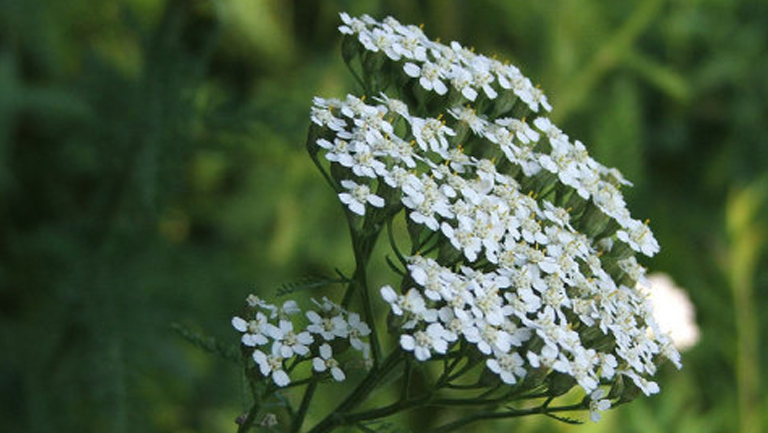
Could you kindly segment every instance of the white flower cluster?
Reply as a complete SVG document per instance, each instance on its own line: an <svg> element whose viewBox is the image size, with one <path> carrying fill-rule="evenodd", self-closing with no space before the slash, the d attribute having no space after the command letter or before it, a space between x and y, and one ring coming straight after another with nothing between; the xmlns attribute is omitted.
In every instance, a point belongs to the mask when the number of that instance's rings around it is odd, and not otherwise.
<svg viewBox="0 0 768 433"><path fill-rule="evenodd" d="M353 213L364 217L370 208L405 209L411 224L438 234L439 251L451 248L456 254L439 254L440 259L417 255L408 259L408 273L399 291L388 285L380 290L393 315L401 317L400 346L421 361L448 352L462 340L484 355L487 368L509 384L516 383L532 371L553 371L570 376L593 398L595 411L610 406L597 387L625 376L648 396L659 389L650 379L661 357L679 364L679 355L666 334L658 331L647 302L634 286L645 274L632 252L652 256L660 248L647 225L631 217L619 188L628 183L617 170L604 167L590 157L583 143L569 138L545 116L534 116L532 123L508 114L494 117L474 108L482 93L488 101L513 96L535 113L541 108L551 110L545 96L513 66L479 55L453 42L449 47L427 39L418 27L402 25L390 17L380 23L366 16L355 18L342 14L341 32L356 38L365 51L383 54L424 89L442 96L454 90L463 97L444 100L452 105L436 118L412 113L425 111L382 93L371 104L350 94L344 100L315 98L310 119L322 130L314 144L330 163L339 186L339 199Z"/></svg>
<svg viewBox="0 0 768 433"><path fill-rule="evenodd" d="M339 28L340 33L356 37L360 44L367 50L374 53L381 52L392 61L402 63L402 71L409 76L417 79L423 89L443 95L449 92L449 86L469 101L476 101L481 92L490 100L500 97L500 92L510 91L533 111L538 112L540 107L551 112L551 107L542 91L538 88L514 66L477 54L454 41L448 46L428 39L420 28L412 25L403 25L390 16L380 23L366 15L356 19L343 12L341 16L343 23Z"/></svg>
<svg viewBox="0 0 768 433"><path fill-rule="evenodd" d="M280 387L288 386L291 381L289 375L294 366L303 361L312 361L313 370L320 373L327 372L337 381L344 381L345 375L341 363L335 359L331 345L338 347L338 340L346 340L352 348L362 353L366 360L369 356L369 346L366 340L371 331L368 325L362 321L358 314L349 312L325 298L320 302L313 300L318 310L309 310L304 314L308 322L304 329L297 330L293 319L302 312L295 301L287 301L281 308L268 303L251 294L247 299L249 315L245 318L232 317L232 326L242 334L241 343L247 347L255 347L252 356L263 376L272 378L273 382ZM295 363L288 364L293 359Z"/></svg>

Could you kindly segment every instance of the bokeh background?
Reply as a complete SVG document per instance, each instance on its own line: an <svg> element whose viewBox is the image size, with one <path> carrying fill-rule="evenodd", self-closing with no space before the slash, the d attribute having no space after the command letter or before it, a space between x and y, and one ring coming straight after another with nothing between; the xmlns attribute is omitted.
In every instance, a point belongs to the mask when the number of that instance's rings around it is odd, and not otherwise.
<svg viewBox="0 0 768 433"><path fill-rule="evenodd" d="M663 251L645 265L666 273L687 290L696 307L702 340L684 354L684 369L678 373L669 365L660 372L661 394L612 410L601 423L574 427L544 418L480 425L473 432L759 432L768 429L767 371L761 366L768 361L768 257L764 249L768 226L768 5L765 0L473 0L324 1L295 0L0 0L0 430L7 432L231 432L248 403L238 366L189 343L173 330L173 323L230 345L238 340L228 322L251 291L273 300L280 284L353 266L341 208L303 150L312 95L339 96L356 89L340 58L337 12L391 15L406 23L423 23L429 37L460 41L512 61L545 90L555 108L553 116L571 136L583 140L598 161L620 168L636 185L626 193L634 216L650 219ZM446 415L432 410L433 418L402 417L404 424L422 427Z"/></svg>

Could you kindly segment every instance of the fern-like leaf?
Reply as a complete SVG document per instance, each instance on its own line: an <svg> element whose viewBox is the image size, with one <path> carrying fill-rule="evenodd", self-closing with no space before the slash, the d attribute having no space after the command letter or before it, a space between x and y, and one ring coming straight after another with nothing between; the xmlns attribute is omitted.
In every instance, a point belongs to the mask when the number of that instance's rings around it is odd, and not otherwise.
<svg viewBox="0 0 768 433"><path fill-rule="evenodd" d="M546 412L543 414L558 421L568 424L575 425L580 425L585 423L582 421L570 418L558 416L551 413L546 413Z"/></svg>
<svg viewBox="0 0 768 433"><path fill-rule="evenodd" d="M335 284L344 284L350 281L344 277L337 278L317 277L309 277L298 281L283 284L276 290L276 296L281 297L303 291L323 288Z"/></svg>
<svg viewBox="0 0 768 433"><path fill-rule="evenodd" d="M228 361L240 363L241 359L241 353L238 346L234 345L221 343L213 337L203 335L193 330L186 326L177 323L173 323L172 328L183 338L197 347L207 352L215 354Z"/></svg>

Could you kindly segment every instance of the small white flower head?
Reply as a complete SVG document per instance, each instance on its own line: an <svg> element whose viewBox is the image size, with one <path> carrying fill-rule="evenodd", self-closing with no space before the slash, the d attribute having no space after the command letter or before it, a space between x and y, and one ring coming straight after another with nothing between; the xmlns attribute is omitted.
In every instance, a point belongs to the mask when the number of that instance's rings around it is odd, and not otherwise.
<svg viewBox="0 0 768 433"><path fill-rule="evenodd" d="M314 311L307 311L305 316L309 319L310 323L306 328L309 333L318 334L326 341L330 341L336 338L346 338L349 332L348 325L341 314L330 315L322 316Z"/></svg>
<svg viewBox="0 0 768 433"><path fill-rule="evenodd" d="M339 193L339 198L343 203L347 205L350 211L361 216L365 216L365 209L366 203L379 208L384 207L385 203L382 198L372 193L367 185L357 184L356 182L349 180L341 180L341 186L345 188L348 192Z"/></svg>
<svg viewBox="0 0 768 433"><path fill-rule="evenodd" d="M273 350L280 354L284 358L289 358L294 355L305 356L309 351L309 346L315 339L306 331L298 333L294 332L294 326L292 322L288 320L280 320L279 326L269 325L267 332L274 341L273 346Z"/></svg>
<svg viewBox="0 0 768 433"><path fill-rule="evenodd" d="M243 345L251 347L259 345L263 345L268 343L267 333L268 325L267 318L263 313L258 312L253 320L247 321L239 317L232 317L232 326L237 330L243 333L241 340Z"/></svg>
<svg viewBox="0 0 768 433"><path fill-rule="evenodd" d="M348 335L349 341L352 347L359 351L366 352L368 344L362 340L369 336L371 332L370 328L361 318L359 314L355 313L350 313L348 317Z"/></svg>
<svg viewBox="0 0 768 433"><path fill-rule="evenodd" d="M449 336L440 323L432 323L424 330L416 330L413 335L405 334L401 335L400 340L400 344L403 349L407 351L413 351L416 358L420 361L424 361L430 359L433 352L443 354L447 352L448 346L448 340Z"/></svg>
<svg viewBox="0 0 768 433"><path fill-rule="evenodd" d="M322 372L329 371L332 377L338 382L345 380L345 375L338 362L332 356L332 351L331 346L325 343L320 346L319 351L320 356L313 358L313 369L318 372Z"/></svg>
<svg viewBox="0 0 768 433"><path fill-rule="evenodd" d="M284 358L280 356L279 352L274 350L269 355L259 350L255 350L253 354L253 359L259 367L261 374L266 377L271 377L275 384L281 387L287 386L290 382L290 379L288 375L284 370L283 365Z"/></svg>
<svg viewBox="0 0 768 433"><path fill-rule="evenodd" d="M594 422L598 422L602 417L601 412L607 411L611 406L611 401L605 398L607 394L604 389L600 388L591 393L590 398L590 419Z"/></svg>
<svg viewBox="0 0 768 433"><path fill-rule="evenodd" d="M526 371L523 358L517 353L508 354L504 353L498 353L495 357L489 358L486 362L487 367L493 372L499 375L502 381L507 384L512 385L516 384L518 380L526 375Z"/></svg>
<svg viewBox="0 0 768 433"><path fill-rule="evenodd" d="M403 70L408 76L419 79L419 83L426 91L433 91L440 95L444 95L448 92L448 88L443 81L446 77L446 73L436 64L426 61L420 67L413 63L405 63Z"/></svg>

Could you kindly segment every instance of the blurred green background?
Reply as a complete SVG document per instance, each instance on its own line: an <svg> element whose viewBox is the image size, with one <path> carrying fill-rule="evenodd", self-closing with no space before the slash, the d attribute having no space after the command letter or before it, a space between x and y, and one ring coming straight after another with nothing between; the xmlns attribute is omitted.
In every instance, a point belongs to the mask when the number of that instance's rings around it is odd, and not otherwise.
<svg viewBox="0 0 768 433"><path fill-rule="evenodd" d="M768 427L767 371L761 368L768 351L768 257L764 250L768 219L768 4L765 0L543 0L539 1L215 0L0 0L0 429L5 432L231 432L248 401L238 367L192 346L171 329L176 322L226 342L238 342L228 322L250 291L272 300L279 283L353 267L341 206L303 151L312 95L341 96L356 89L340 58L337 12L391 14L404 23L424 23L428 36L458 41L512 61L545 90L556 109L552 115L571 136L583 140L598 161L620 168L636 185L627 194L634 216L650 220L663 252L645 265L670 274L692 297L703 336L698 345L684 354L682 372L666 367L660 372L661 394L611 411L601 423L575 427L540 418L477 426L473 431L690 432L759 432ZM448 415L432 410L433 418L404 417L417 430Z"/></svg>

